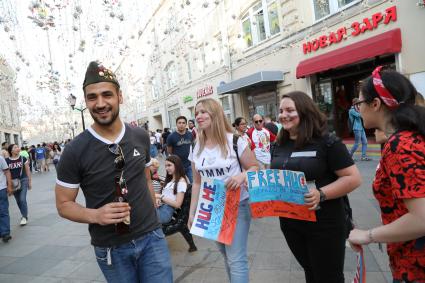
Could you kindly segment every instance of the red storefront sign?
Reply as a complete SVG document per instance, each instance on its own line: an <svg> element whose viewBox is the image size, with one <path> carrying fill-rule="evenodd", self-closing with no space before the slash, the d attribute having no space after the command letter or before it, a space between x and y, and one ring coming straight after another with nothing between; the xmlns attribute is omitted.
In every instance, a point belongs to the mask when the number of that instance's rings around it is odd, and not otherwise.
<svg viewBox="0 0 425 283"><path fill-rule="evenodd" d="M350 26L352 30L350 34L354 37L371 30L377 29L380 24L382 23L386 25L392 21L394 22L397 21L397 10L395 5L386 9L384 13L379 12L372 15L371 18L364 18L362 22L354 21ZM330 32L328 35L324 35L320 36L316 39L303 43L303 53L307 54L337 43L341 42L343 39L347 39L348 32L346 27L341 27L334 32Z"/></svg>
<svg viewBox="0 0 425 283"><path fill-rule="evenodd" d="M197 98L200 98L213 94L213 86L207 86L203 88L198 90L197 93Z"/></svg>

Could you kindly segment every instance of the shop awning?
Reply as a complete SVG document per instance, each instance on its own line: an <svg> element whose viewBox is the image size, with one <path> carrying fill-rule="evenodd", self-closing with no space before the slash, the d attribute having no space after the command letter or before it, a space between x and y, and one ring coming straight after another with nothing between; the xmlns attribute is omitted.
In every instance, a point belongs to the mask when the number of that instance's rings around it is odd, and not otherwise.
<svg viewBox="0 0 425 283"><path fill-rule="evenodd" d="M222 84L217 87L217 92L219 95L222 94L239 92L248 87L259 86L267 84L280 82L284 80L284 75L282 71L261 71L263 72L258 72L242 78L235 80L231 82Z"/></svg>
<svg viewBox="0 0 425 283"><path fill-rule="evenodd" d="M350 64L366 59L381 55L397 53L401 51L402 44L401 37L401 33L400 29L395 29L384 33L336 50L302 61L298 64L296 71L296 77L301 78L315 73L320 72Z"/></svg>

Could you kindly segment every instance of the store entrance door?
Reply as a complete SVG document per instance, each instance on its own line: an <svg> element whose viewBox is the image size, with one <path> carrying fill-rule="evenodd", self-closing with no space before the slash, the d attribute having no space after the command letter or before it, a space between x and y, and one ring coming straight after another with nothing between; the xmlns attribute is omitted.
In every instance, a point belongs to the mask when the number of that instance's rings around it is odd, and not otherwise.
<svg viewBox="0 0 425 283"><path fill-rule="evenodd" d="M353 65L348 66L344 68L332 70L318 74L315 81L312 85L313 95L313 99L319 107L322 112L326 114L328 122L328 127L329 131L334 133L341 138L348 138L353 136L348 127L348 114L352 104L352 99L359 96L362 81L366 79L378 65L383 65L384 68L395 69L395 57L392 55L384 58L380 58ZM370 129L365 131L367 136L373 136L374 129Z"/></svg>
<svg viewBox="0 0 425 283"><path fill-rule="evenodd" d="M271 118L277 118L278 113L277 108L278 110L277 101L277 96L276 92L268 92L255 95L248 95L249 109L249 114L248 121L252 118L254 114L259 114L265 117L267 116Z"/></svg>

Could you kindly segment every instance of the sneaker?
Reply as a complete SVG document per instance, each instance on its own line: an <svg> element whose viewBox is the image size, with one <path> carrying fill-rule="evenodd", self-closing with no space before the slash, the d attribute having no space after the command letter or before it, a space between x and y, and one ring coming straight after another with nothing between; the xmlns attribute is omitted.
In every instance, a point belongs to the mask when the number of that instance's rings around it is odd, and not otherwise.
<svg viewBox="0 0 425 283"><path fill-rule="evenodd" d="M2 240L5 244L6 243L12 238L10 235L5 235L7 236L3 236Z"/></svg>
<svg viewBox="0 0 425 283"><path fill-rule="evenodd" d="M372 158L366 157L361 157L361 161L370 161L371 159Z"/></svg>
<svg viewBox="0 0 425 283"><path fill-rule="evenodd" d="M27 224L27 218L23 217L22 216L20 223L21 226L23 226Z"/></svg>

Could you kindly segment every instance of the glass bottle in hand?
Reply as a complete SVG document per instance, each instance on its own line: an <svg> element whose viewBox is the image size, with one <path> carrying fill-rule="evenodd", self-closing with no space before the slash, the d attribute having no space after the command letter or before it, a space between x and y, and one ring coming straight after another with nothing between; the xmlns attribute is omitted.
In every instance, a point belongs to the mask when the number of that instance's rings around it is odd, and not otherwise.
<svg viewBox="0 0 425 283"><path fill-rule="evenodd" d="M116 188L115 195L115 202L123 202L128 203L128 201L126 197L127 193L127 188L125 180L120 177L121 176L116 176L115 179L115 184ZM130 215L126 217L124 221L116 224L116 232L119 234L125 234L130 232Z"/></svg>

